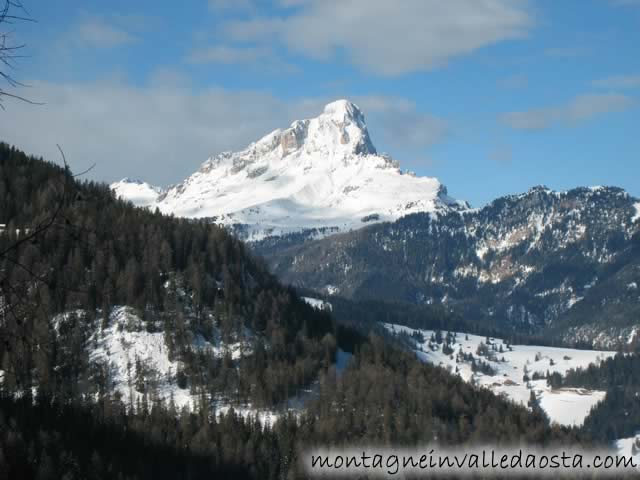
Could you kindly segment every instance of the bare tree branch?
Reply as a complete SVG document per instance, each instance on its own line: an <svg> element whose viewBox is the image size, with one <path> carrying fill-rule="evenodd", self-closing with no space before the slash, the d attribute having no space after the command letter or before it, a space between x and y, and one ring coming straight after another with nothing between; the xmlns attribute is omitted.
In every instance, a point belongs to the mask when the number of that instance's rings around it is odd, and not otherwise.
<svg viewBox="0 0 640 480"><path fill-rule="evenodd" d="M16 44L12 43L13 35L13 31L6 31L5 27L16 22L33 21L29 16L27 11L19 0L0 0L3 4L0 8L0 79L9 87L4 87L0 84L0 108L4 109L3 104L3 99L8 98L16 99L30 104L39 105L40 103L32 101L20 95L8 92L6 88L27 87L25 85L14 78L11 72L16 68L16 60L25 56L17 54L24 48L24 44ZM19 15L20 11L24 15Z"/></svg>

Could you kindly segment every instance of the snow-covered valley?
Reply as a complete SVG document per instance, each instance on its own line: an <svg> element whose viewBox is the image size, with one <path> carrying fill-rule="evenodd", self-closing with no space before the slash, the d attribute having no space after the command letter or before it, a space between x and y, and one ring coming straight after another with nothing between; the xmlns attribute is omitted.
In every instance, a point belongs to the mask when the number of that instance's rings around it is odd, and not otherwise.
<svg viewBox="0 0 640 480"><path fill-rule="evenodd" d="M534 393L536 400L552 421L562 425L581 425L593 406L604 399L605 392L576 388L553 389L547 385L546 374L556 372L563 375L569 370L600 363L604 359L614 356L616 352L524 345L509 345L502 339L485 337L457 332L437 332L430 330L418 330L399 325L383 324L388 331L406 339L421 360L436 365L442 366L466 381L489 389L499 395L503 395L517 403L527 405Z"/></svg>

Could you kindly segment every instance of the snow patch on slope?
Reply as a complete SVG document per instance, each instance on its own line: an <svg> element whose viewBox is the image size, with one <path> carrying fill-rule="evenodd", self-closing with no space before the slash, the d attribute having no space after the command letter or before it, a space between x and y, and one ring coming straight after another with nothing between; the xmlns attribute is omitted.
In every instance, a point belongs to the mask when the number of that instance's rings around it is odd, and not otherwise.
<svg viewBox="0 0 640 480"><path fill-rule="evenodd" d="M316 309L321 310L325 310L330 311L332 310L332 306L330 303L320 299L309 297L301 297L305 302Z"/></svg>
<svg viewBox="0 0 640 480"><path fill-rule="evenodd" d="M86 344L91 365L105 373L108 391L117 393L123 403L135 407L143 400L146 390L148 403L157 400L167 403L173 401L178 410L184 407L196 410L203 394L191 391L189 387L179 388L177 374L183 366L179 359L172 358L166 345L164 332L148 332L146 325L133 308L126 306L117 306L112 309L106 329L97 328L87 337ZM235 414L247 420L257 419L263 426L270 428L284 414L288 412L299 414L308 400L318 396L319 384L317 380L310 387L302 389L281 405L273 408L257 408L250 404L238 404L225 396L205 394L217 415ZM250 347L244 342L223 343L216 332L210 341L198 333L193 339L191 348L218 357L230 355L233 360L238 360L243 356L251 353ZM59 314L52 318L51 326L58 335L66 322L72 322L86 315L86 311L79 309ZM337 349L335 359L336 374L340 376L352 357L351 353ZM329 302L308 298L322 303L326 309ZM0 369L0 385L3 381L4 372ZM243 335L248 339L252 333L247 331Z"/></svg>
<svg viewBox="0 0 640 480"><path fill-rule="evenodd" d="M167 402L172 398L178 408L185 406L191 407L198 402L199 396L192 394L188 388L183 389L178 386L177 375L182 363L169 355L163 332L147 332L143 322L130 307L118 306L112 310L108 327L102 330L96 330L89 339L90 361L97 365L103 365L108 370L112 389L119 392L124 403L131 402L134 406L143 396L136 379L142 378L151 392L156 391L160 400ZM208 352L212 355L221 356L228 352L233 359L238 359L246 352L240 342L223 346L220 342L212 343L198 335L193 342L192 348Z"/></svg>
<svg viewBox="0 0 640 480"><path fill-rule="evenodd" d="M541 408L545 411L552 421L562 425L581 425L593 406L604 399L605 392L571 388L551 389L546 383L546 379L523 381L525 373L531 378L535 372L544 377L547 372L552 373L557 372L564 376L569 369L585 367L592 363L598 364L607 358L614 356L615 352L537 346L511 345L511 351L502 339L490 338L489 357L476 354L481 343L486 343L486 337L455 332L455 341L451 346L454 352L449 355L444 354L440 344L435 351L429 346L431 337L436 332L429 330L418 330L399 325L383 324L386 329L395 334L407 334L418 357L425 362L441 366L457 374L466 381L485 387L522 405L527 405L533 390ZM458 361L458 353L472 354L476 359L488 363L495 373L491 375L474 372L468 362ZM442 332L443 338L448 333Z"/></svg>
<svg viewBox="0 0 640 480"><path fill-rule="evenodd" d="M632 456L640 471L640 435L637 435L634 437L625 438L617 440L614 444L614 448L618 456L625 456L627 457Z"/></svg>
<svg viewBox="0 0 640 480"><path fill-rule="evenodd" d="M635 214L632 218L632 223L637 221L640 220L640 202L639 202L633 205L635 206L636 212Z"/></svg>

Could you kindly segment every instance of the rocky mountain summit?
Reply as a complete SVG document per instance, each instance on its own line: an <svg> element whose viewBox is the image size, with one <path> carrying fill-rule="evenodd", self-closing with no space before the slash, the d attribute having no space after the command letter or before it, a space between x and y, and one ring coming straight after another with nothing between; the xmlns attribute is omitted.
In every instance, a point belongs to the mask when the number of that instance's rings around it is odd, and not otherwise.
<svg viewBox="0 0 640 480"><path fill-rule="evenodd" d="M117 195L130 199L139 206L146 206L179 216L194 218L210 218L215 222L234 227L237 233L246 240L254 240L296 232L307 231L317 238L331 233L354 230L372 223L395 220L410 213L427 212L438 214L465 209L467 205L449 197L444 186L436 178L420 177L401 171L398 161L377 153L369 135L364 115L356 105L346 100L339 100L327 105L317 118L294 121L289 128L275 130L239 152L225 152L212 157L202 164L199 170L179 184L163 191L144 183L124 180L111 185Z"/></svg>

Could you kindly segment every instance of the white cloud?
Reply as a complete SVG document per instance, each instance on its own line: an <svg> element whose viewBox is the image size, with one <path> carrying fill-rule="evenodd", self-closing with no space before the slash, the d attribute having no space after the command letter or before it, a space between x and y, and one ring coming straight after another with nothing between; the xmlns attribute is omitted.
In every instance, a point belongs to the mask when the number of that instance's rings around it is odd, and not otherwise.
<svg viewBox="0 0 640 480"><path fill-rule="evenodd" d="M354 100L367 116L374 118L369 124L374 142L376 133L380 134L386 143L404 149L420 149L428 147L443 140L449 132L449 125L445 120L430 114L418 111L414 103L404 98L381 96L354 97Z"/></svg>
<svg viewBox="0 0 640 480"><path fill-rule="evenodd" d="M255 3L251 0L208 0L208 4L211 9L215 11L239 11L250 12L254 11L256 7Z"/></svg>
<svg viewBox="0 0 640 480"><path fill-rule="evenodd" d="M232 47L224 45L217 45L208 47L198 48L192 51L188 57L189 62L198 64L211 63L217 63L228 64L254 62L261 58L270 54L268 49L261 47Z"/></svg>
<svg viewBox="0 0 640 480"><path fill-rule="evenodd" d="M338 52L344 52L353 63L365 70L385 75L393 75L433 69L446 63L449 59L468 54L478 49L506 40L524 37L533 22L526 0L405 0L401 2L390 2L386 0L311 0L299 3L299 7L288 16L255 18L230 22L225 27L229 38L239 41L266 42L277 41L283 43L290 51L325 61Z"/></svg>
<svg viewBox="0 0 640 480"><path fill-rule="evenodd" d="M195 49L187 56L186 61L192 64L210 64L243 65L253 69L258 70L262 73L291 74L299 72L299 68L293 64L288 63L281 58L272 50L266 47L254 47L250 46L238 47L223 45L212 45L214 46L200 47Z"/></svg>
<svg viewBox="0 0 640 480"><path fill-rule="evenodd" d="M79 45L101 48L110 48L120 46L134 42L136 38L125 30L117 26L98 18L87 18L78 25L75 35L77 35L76 39Z"/></svg>
<svg viewBox="0 0 640 480"><path fill-rule="evenodd" d="M278 3L280 7L287 8L298 7L302 6L311 2L313 0L278 0Z"/></svg>
<svg viewBox="0 0 640 480"><path fill-rule="evenodd" d="M149 86L152 88L191 88L191 79L183 73L171 67L159 67L152 71L149 76Z"/></svg>
<svg viewBox="0 0 640 480"><path fill-rule="evenodd" d="M142 177L156 183L164 184L178 181L191 172L210 155L224 150L238 148L288 120L281 101L266 93L246 91L235 92L215 87L199 93L169 84L136 88L121 83L105 84L70 84L66 85L32 82L31 92L47 104L38 107L17 103L6 104L13 121L0 124L0 138L29 152L56 160L56 143L62 146L72 167L77 171L93 163L98 164L91 175L109 181L126 176Z"/></svg>
<svg viewBox="0 0 640 480"><path fill-rule="evenodd" d="M501 145L492 149L489 153L489 159L495 162L500 164L507 165L511 163L513 158L513 152L511 147L505 145Z"/></svg>
<svg viewBox="0 0 640 480"><path fill-rule="evenodd" d="M619 89L624 88L636 88L640 87L640 73L635 75L620 75L612 76L592 82L594 86L598 87L607 88Z"/></svg>
<svg viewBox="0 0 640 480"><path fill-rule="evenodd" d="M501 121L514 129L531 130L541 130L556 125L572 125L595 118L606 113L623 111L633 106L633 99L627 96L615 94L587 94L578 96L569 102L563 105L523 111L506 113L501 116Z"/></svg>
<svg viewBox="0 0 640 480"><path fill-rule="evenodd" d="M5 104L12 121L0 123L0 138L28 152L52 160L59 159L56 143L62 146L73 169L79 171L96 162L96 167L90 174L92 178L111 181L127 176L146 180L163 185L180 181L192 172L211 155L222 151L240 149L274 129L286 126L296 119L313 117L322 111L323 105L336 98L308 98L284 100L266 92L215 88L194 92L180 73L170 70L158 70L146 86L134 87L121 82L58 85L53 83L30 81L32 98L46 102L42 107L13 102ZM407 99L380 97L356 97L355 101L361 106L372 129L373 142L377 143L376 134L392 153L409 151L413 148L427 146L441 138L445 123L429 115L420 113Z"/></svg>

